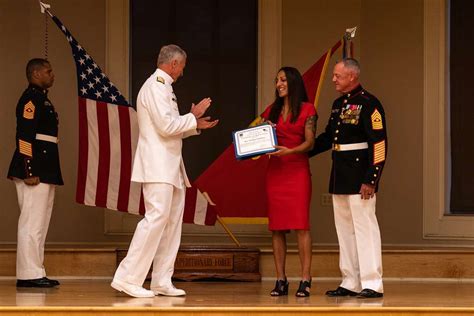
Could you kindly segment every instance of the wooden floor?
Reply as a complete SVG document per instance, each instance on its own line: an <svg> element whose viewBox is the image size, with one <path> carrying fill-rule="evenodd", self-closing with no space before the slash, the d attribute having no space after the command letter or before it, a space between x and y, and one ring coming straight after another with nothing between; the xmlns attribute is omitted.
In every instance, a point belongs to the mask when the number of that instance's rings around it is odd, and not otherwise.
<svg viewBox="0 0 474 316"><path fill-rule="evenodd" d="M108 280L61 280L62 284L58 289L16 289L14 280L0 280L0 315L140 315L233 315L363 315L474 315L474 283L452 282L413 282L385 281L385 296L380 299L330 298L324 295L325 290L337 287L337 282L313 281L313 290L310 298L297 298L293 295L297 286L297 281L290 282L290 296L275 298L268 295L274 283L268 281L247 283L239 282L176 282L177 286L187 291L187 297L177 297L133 298L112 289Z"/></svg>

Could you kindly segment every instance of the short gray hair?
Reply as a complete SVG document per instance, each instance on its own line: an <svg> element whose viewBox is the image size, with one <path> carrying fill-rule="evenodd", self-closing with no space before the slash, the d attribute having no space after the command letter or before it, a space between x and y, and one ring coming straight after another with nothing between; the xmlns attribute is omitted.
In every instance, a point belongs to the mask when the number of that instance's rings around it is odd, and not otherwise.
<svg viewBox="0 0 474 316"><path fill-rule="evenodd" d="M360 74L360 65L358 61L356 59L352 58L345 58L340 61L342 64L343 62L344 67L349 69L353 71L357 76L357 78Z"/></svg>
<svg viewBox="0 0 474 316"><path fill-rule="evenodd" d="M166 64L169 63L179 55L185 60L187 56L186 53L183 49L176 45L172 44L164 46L163 46L160 51L157 62L158 66L162 64Z"/></svg>

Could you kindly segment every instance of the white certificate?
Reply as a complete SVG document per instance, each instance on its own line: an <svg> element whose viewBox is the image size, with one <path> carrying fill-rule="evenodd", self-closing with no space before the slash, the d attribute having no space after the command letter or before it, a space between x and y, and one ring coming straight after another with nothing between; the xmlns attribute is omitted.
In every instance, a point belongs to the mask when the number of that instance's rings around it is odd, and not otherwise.
<svg viewBox="0 0 474 316"><path fill-rule="evenodd" d="M277 140L275 130L270 124L265 124L233 132L233 139L235 151L235 155L237 159L243 159L252 157L267 153L277 151L274 147L277 143Z"/></svg>

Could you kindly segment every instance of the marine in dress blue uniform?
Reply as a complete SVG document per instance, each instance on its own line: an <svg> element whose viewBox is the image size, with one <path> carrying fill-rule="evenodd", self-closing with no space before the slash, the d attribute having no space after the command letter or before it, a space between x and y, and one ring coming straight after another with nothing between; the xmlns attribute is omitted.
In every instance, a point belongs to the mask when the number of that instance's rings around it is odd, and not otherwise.
<svg viewBox="0 0 474 316"><path fill-rule="evenodd" d="M385 113L380 101L361 86L359 80L360 67L355 59L345 59L334 66L333 81L341 95L333 104L329 121L324 132L316 138L313 150L309 152L310 157L328 150L332 150L332 168L330 177L329 192L333 194L333 203L336 229L340 248L340 268L342 276L342 282L336 290L325 292L329 296L358 296L364 298L383 297L381 246L380 233L375 213L376 196L387 153L387 137Z"/></svg>
<svg viewBox="0 0 474 316"><path fill-rule="evenodd" d="M59 281L47 279L45 269L43 265L44 257L44 246L53 206L56 185L63 185L58 152L58 116L53 105L47 95L47 90L54 83L54 76L50 63L43 59L31 59L27 65L27 76L29 85L20 98L16 108L16 119L17 123L16 136L16 146L8 172L8 178L13 180L16 186L20 210L17 239L17 262L16 267L17 287L53 287L59 285Z"/></svg>
<svg viewBox="0 0 474 316"><path fill-rule="evenodd" d="M58 138L58 126L59 124L58 115L53 105L47 95L48 91L31 83L21 96L16 109L17 126L16 137L16 149L13 156L8 173L9 178L25 179L32 177L39 177L40 182L50 184L59 185L63 185L63 181L61 173L57 140Z"/></svg>
<svg viewBox="0 0 474 316"><path fill-rule="evenodd" d="M310 157L325 151L332 149L332 155L333 163L330 177L329 192L335 194L359 194L362 183L374 186L374 191L378 192L378 187L385 161L387 142L385 115L383 107L377 98L358 85L355 89L335 100L333 104L330 117L324 133L320 134L315 140L314 149L309 153Z"/></svg>

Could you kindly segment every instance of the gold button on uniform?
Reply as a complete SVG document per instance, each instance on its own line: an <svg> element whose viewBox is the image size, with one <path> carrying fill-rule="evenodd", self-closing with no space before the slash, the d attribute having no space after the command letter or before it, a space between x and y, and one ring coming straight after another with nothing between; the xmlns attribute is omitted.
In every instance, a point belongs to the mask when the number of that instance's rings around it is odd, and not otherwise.
<svg viewBox="0 0 474 316"><path fill-rule="evenodd" d="M336 130L335 132L336 134L339 133L339 130Z"/></svg>
<svg viewBox="0 0 474 316"><path fill-rule="evenodd" d="M336 137L334 137L334 139L336 142L338 138Z"/></svg>
<svg viewBox="0 0 474 316"><path fill-rule="evenodd" d="M359 158L354 159L358 162L359 160Z"/></svg>

